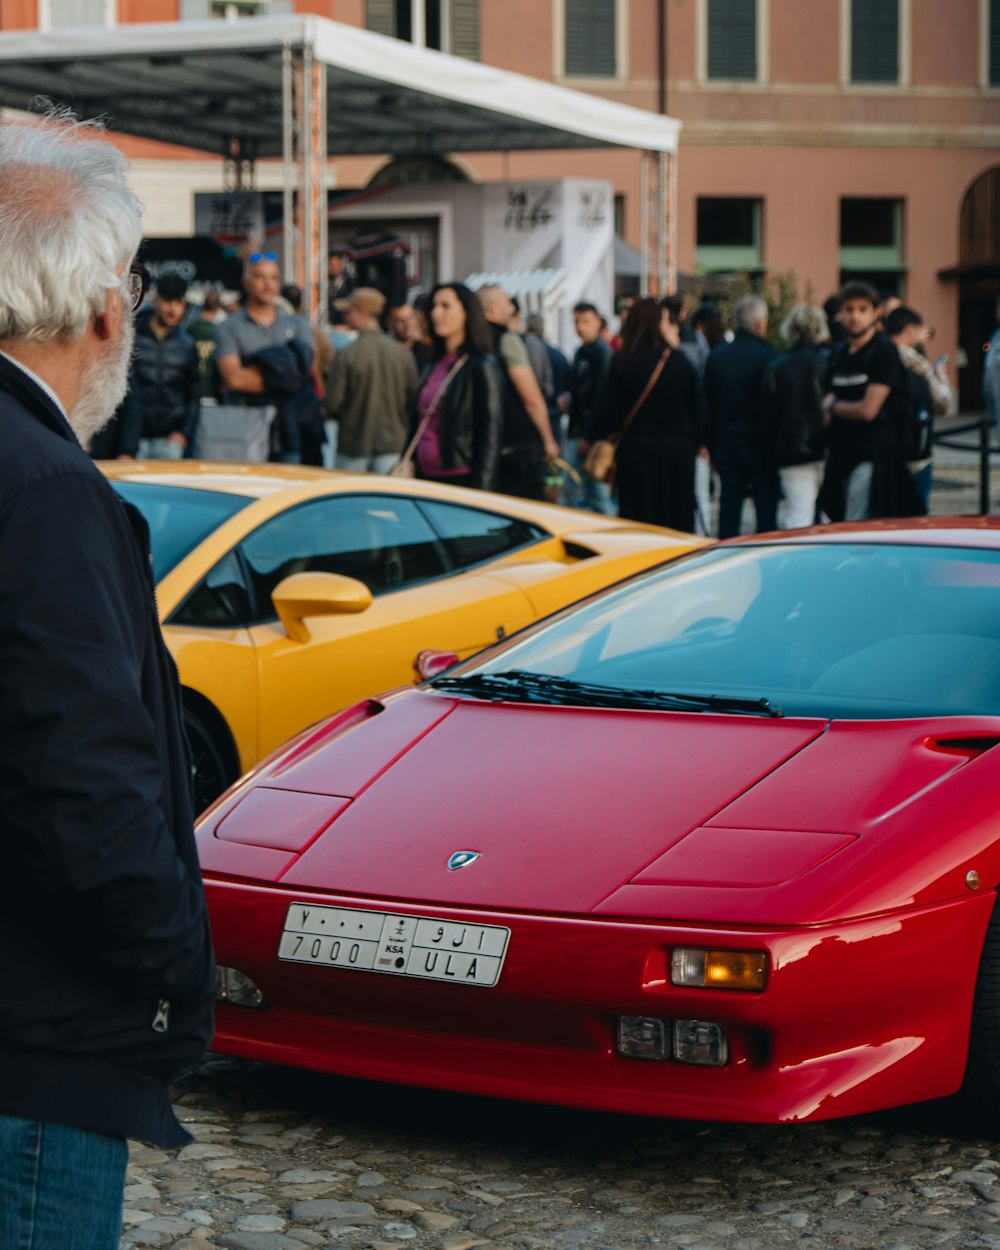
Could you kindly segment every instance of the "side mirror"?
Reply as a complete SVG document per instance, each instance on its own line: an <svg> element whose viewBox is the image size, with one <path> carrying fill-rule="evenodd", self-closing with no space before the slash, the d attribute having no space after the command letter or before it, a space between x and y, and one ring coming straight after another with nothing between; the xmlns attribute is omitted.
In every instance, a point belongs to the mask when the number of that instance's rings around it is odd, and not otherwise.
<svg viewBox="0 0 1000 1250"><path fill-rule="evenodd" d="M460 656L456 653L427 649L419 652L415 658L413 665L414 670L419 680L426 681L436 677L460 661Z"/></svg>
<svg viewBox="0 0 1000 1250"><path fill-rule="evenodd" d="M309 642L310 636L305 620L310 617L356 613L366 610L372 602L372 593L364 583L346 576L321 572L293 574L283 579L272 592L272 601L278 616L290 637L296 642Z"/></svg>

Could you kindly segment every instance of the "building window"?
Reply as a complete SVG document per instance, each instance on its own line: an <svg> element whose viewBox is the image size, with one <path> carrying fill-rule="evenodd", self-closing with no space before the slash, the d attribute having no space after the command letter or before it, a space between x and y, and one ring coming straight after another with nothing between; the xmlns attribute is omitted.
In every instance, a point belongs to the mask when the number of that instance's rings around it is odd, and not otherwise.
<svg viewBox="0 0 1000 1250"><path fill-rule="evenodd" d="M903 201L899 199L869 198L842 198L840 204L840 258L841 280L862 279L870 282L880 290L900 294L907 266L903 263Z"/></svg>
<svg viewBox="0 0 1000 1250"><path fill-rule="evenodd" d="M696 218L696 266L704 272L730 272L738 270L758 270L762 268L761 230L762 200L754 198L716 197L697 199Z"/></svg>
<svg viewBox="0 0 1000 1250"><path fill-rule="evenodd" d="M755 81L758 75L757 56L757 0L708 0L707 27L708 48L707 53L707 75L709 79L739 80Z"/></svg>
<svg viewBox="0 0 1000 1250"><path fill-rule="evenodd" d="M623 238L625 231L625 214L626 210L625 206L626 202L624 194L615 193L613 201L613 229L616 237Z"/></svg>
<svg viewBox="0 0 1000 1250"><path fill-rule="evenodd" d="M224 20L233 21L245 18L285 15L293 13L293 5L291 0L180 0L180 20Z"/></svg>
<svg viewBox="0 0 1000 1250"><path fill-rule="evenodd" d="M988 84L992 87L1000 87L1000 0L990 0L989 5L988 24Z"/></svg>
<svg viewBox="0 0 1000 1250"><path fill-rule="evenodd" d="M412 0L366 0L366 24L369 30L409 42L418 42L430 48L474 60L479 60L480 38L480 0L425 0L423 38L415 38L414 7Z"/></svg>
<svg viewBox="0 0 1000 1250"><path fill-rule="evenodd" d="M116 24L117 16L117 0L39 0L38 15L38 23L41 30L88 26L112 26Z"/></svg>
<svg viewBox="0 0 1000 1250"><path fill-rule="evenodd" d="M900 32L899 11L899 0L851 0L851 81L859 83L897 83L899 79L899 36Z"/></svg>
<svg viewBox="0 0 1000 1250"><path fill-rule="evenodd" d="M564 0L564 72L568 76L615 77L618 71L617 58L617 0Z"/></svg>

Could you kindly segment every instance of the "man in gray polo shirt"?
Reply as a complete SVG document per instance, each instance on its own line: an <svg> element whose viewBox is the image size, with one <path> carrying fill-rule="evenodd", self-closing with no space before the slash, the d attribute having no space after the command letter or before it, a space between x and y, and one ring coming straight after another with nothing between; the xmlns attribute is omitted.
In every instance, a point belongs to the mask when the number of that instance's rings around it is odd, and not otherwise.
<svg viewBox="0 0 1000 1250"><path fill-rule="evenodd" d="M225 403L257 407L270 405L279 406L288 396L268 392L260 367L243 362L262 349L286 344L293 339L298 339L312 351L312 335L308 321L303 317L279 310L275 303L280 290L281 277L276 255L270 252L257 252L248 257L243 282L246 298L245 307L216 327L217 348L215 360L225 388ZM299 460L298 445L293 445L291 433L277 420L272 428L272 458L295 462Z"/></svg>

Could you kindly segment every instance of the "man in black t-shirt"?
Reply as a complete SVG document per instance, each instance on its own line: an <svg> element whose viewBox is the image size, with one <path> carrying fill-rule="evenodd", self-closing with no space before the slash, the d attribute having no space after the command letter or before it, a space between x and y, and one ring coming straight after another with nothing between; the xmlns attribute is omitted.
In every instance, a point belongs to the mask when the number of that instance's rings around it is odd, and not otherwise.
<svg viewBox="0 0 1000 1250"><path fill-rule="evenodd" d="M922 515L926 510L908 473L899 431L906 399L904 368L893 343L876 329L880 298L874 288L863 282L849 283L840 292L838 318L848 338L836 348L829 364L824 410L827 415L829 455L819 499L820 510L832 520L857 520L873 517Z"/></svg>

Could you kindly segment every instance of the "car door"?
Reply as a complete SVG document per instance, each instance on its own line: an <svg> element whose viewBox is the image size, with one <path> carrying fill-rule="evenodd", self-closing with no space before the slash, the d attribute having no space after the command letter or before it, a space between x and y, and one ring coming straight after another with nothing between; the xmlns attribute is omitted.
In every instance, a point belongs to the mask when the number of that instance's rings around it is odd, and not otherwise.
<svg viewBox="0 0 1000 1250"><path fill-rule="evenodd" d="M239 545L256 610L249 633L258 660L260 697L259 754L264 754L302 728L359 699L414 680L412 664L418 650L430 647L470 654L530 619L530 607L524 593L474 570L457 577L445 543L411 497L358 491L306 502L264 523ZM306 622L308 641L291 640L275 613L270 595L283 578L298 572L330 572L352 577L367 584L374 597L370 607L357 613L310 617Z"/></svg>
<svg viewBox="0 0 1000 1250"><path fill-rule="evenodd" d="M223 779L227 781L257 761L257 725L259 713L258 664L247 628L251 616L245 576L241 562L231 550L201 579L164 622L163 635L177 664L183 686L186 715L196 715L199 725L225 757L228 745L219 719L223 720L237 758ZM192 742L192 750L197 753L197 744Z"/></svg>

